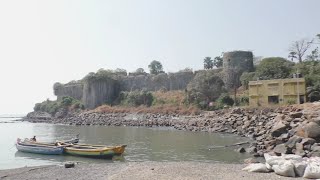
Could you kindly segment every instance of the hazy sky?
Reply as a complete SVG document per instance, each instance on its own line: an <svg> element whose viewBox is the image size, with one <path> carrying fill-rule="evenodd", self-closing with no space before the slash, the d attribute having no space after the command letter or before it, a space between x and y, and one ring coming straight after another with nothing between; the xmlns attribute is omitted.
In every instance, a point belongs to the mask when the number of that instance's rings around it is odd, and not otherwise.
<svg viewBox="0 0 320 180"><path fill-rule="evenodd" d="M83 78L88 72L96 71L100 68L110 69L121 68L127 69L129 72L141 67L147 70L147 65L153 60L158 60L162 62L165 71L173 72L186 67L201 69L204 56L215 57L226 51L237 50L252 50L256 56L280 56L287 57L289 44L294 40L313 37L320 32L320 17L320 0L183 0L40 0L0 0L0 114L15 113L25 113L32 110L34 104L47 98L54 99L52 87L55 82L65 83L71 80Z"/></svg>

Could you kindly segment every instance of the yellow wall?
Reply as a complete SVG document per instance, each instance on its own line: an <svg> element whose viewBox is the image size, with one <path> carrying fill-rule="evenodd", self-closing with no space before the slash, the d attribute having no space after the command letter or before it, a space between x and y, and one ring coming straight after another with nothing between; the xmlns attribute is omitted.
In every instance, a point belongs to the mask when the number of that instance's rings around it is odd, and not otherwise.
<svg viewBox="0 0 320 180"><path fill-rule="evenodd" d="M249 81L249 102L250 106L265 106L277 104L287 104L298 103L298 93L300 96L300 103L306 102L306 93L305 78L294 78L290 79L279 79L269 80ZM273 103L272 100L278 100L278 103Z"/></svg>

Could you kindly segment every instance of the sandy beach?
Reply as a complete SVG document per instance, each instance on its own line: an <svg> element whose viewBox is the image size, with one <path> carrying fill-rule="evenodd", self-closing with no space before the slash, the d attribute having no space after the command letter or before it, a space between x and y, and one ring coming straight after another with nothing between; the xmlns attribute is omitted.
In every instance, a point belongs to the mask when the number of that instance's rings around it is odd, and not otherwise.
<svg viewBox="0 0 320 180"><path fill-rule="evenodd" d="M64 168L64 166L50 166L28 167L5 170L0 170L0 179L7 180L41 180L45 179L52 180L62 179L75 180L104 180L108 179L112 180L121 179L137 179L141 180L160 179L173 179L177 180L194 179L200 179L243 180L260 180L264 179L273 180L288 180L293 178L282 177L272 173L250 173L240 170L247 165L241 164L221 164L209 163L187 162L128 162L122 163L93 164L76 164L75 168ZM298 180L303 178L294 178Z"/></svg>

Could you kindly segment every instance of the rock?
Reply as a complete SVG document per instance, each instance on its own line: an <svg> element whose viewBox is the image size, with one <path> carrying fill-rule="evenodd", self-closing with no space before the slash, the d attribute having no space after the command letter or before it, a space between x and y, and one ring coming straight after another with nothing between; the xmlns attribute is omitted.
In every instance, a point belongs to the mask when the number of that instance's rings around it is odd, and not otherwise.
<svg viewBox="0 0 320 180"><path fill-rule="evenodd" d="M316 151L318 152L312 152L308 154L308 157L320 157L320 152Z"/></svg>
<svg viewBox="0 0 320 180"><path fill-rule="evenodd" d="M293 112L289 113L289 116L292 118L301 118L303 114L301 111L299 112Z"/></svg>
<svg viewBox="0 0 320 180"><path fill-rule="evenodd" d="M246 152L245 148L243 147L239 147L241 148L237 149L237 152L242 153Z"/></svg>
<svg viewBox="0 0 320 180"><path fill-rule="evenodd" d="M35 119L48 120L52 118L51 114L50 114L46 112L34 111L36 112L32 112L28 113L26 117L29 119Z"/></svg>
<svg viewBox="0 0 320 180"><path fill-rule="evenodd" d="M242 112L241 108L234 108L233 110L232 108L231 114L242 114Z"/></svg>
<svg viewBox="0 0 320 180"><path fill-rule="evenodd" d="M273 127L271 130L271 135L274 137L278 137L282 134L287 132L286 128L288 127L281 121L278 121Z"/></svg>
<svg viewBox="0 0 320 180"><path fill-rule="evenodd" d="M301 143L304 145L312 145L317 142L316 141L316 140L312 138L305 138L303 139L302 139Z"/></svg>
<svg viewBox="0 0 320 180"><path fill-rule="evenodd" d="M256 158L248 158L244 160L245 165L246 164L259 163L261 162Z"/></svg>
<svg viewBox="0 0 320 180"><path fill-rule="evenodd" d="M312 138L320 138L320 127L317 123L313 122L309 122L304 128L305 134L307 137Z"/></svg>
<svg viewBox="0 0 320 180"><path fill-rule="evenodd" d="M255 164L250 164L246 167L242 169L243 171L254 172L266 173L270 172L268 168L267 168L265 164L261 163L253 163Z"/></svg>
<svg viewBox="0 0 320 180"><path fill-rule="evenodd" d="M305 156L305 153L304 148L302 143L296 143L296 148L294 153L297 155L304 156Z"/></svg>
<svg viewBox="0 0 320 180"><path fill-rule="evenodd" d="M246 153L247 152L251 154L253 154L257 152L257 148L255 147L250 147L246 149Z"/></svg>
<svg viewBox="0 0 320 180"><path fill-rule="evenodd" d="M67 168L74 168L75 167L75 163L73 162L68 162L64 164L64 167Z"/></svg>
<svg viewBox="0 0 320 180"><path fill-rule="evenodd" d="M296 136L292 136L286 143L287 146L292 149L293 148L295 147L296 143L300 143L302 140L302 138L298 136L294 135Z"/></svg>
<svg viewBox="0 0 320 180"><path fill-rule="evenodd" d="M289 134L287 133L283 133L285 134L281 134L277 139L279 139L283 141L287 140L289 138Z"/></svg>
<svg viewBox="0 0 320 180"><path fill-rule="evenodd" d="M320 125L320 117L316 117L318 118L313 119L313 122L318 123L316 124Z"/></svg>
<svg viewBox="0 0 320 180"><path fill-rule="evenodd" d="M311 148L312 151L316 152L320 152L320 146L315 144L315 146L314 144Z"/></svg>
<svg viewBox="0 0 320 180"><path fill-rule="evenodd" d="M276 146L276 140L271 140L269 141L264 141L264 143L266 147L266 148L273 147L275 144Z"/></svg>
<svg viewBox="0 0 320 180"><path fill-rule="evenodd" d="M275 153L280 155L281 154L285 154L289 153L289 151L288 147L284 144L280 144L276 146L275 147L273 150Z"/></svg>

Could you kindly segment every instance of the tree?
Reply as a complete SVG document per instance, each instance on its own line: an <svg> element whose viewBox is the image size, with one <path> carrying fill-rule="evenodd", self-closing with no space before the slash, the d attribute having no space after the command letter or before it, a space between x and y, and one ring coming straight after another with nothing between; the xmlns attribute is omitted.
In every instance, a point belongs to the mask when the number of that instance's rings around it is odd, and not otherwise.
<svg viewBox="0 0 320 180"><path fill-rule="evenodd" d="M194 103L201 106L202 108L206 108L209 102L211 101L215 101L222 93L226 92L223 81L222 80L218 75L218 74L212 71L203 71L196 74L196 75L188 85L187 88L187 98L188 102L193 103Z"/></svg>
<svg viewBox="0 0 320 180"><path fill-rule="evenodd" d="M256 73L254 72L245 72L240 76L240 80L243 87L245 87L245 89L248 89L249 83L249 81L251 81L255 80Z"/></svg>
<svg viewBox="0 0 320 180"><path fill-rule="evenodd" d="M135 73L138 74L145 74L145 72L143 68L139 68L137 69L136 69Z"/></svg>
<svg viewBox="0 0 320 180"><path fill-rule="evenodd" d="M148 65L149 71L150 69L150 74L154 74L156 75L162 73L164 73L162 64L161 63L161 62L154 60Z"/></svg>
<svg viewBox="0 0 320 180"><path fill-rule="evenodd" d="M311 46L313 42L313 40L309 41L306 39L302 39L298 41L294 41L291 46L289 50L289 55L295 53L296 57L294 58L297 58L300 64L303 60L303 58L306 52ZM293 57L292 58L293 60Z"/></svg>
<svg viewBox="0 0 320 180"><path fill-rule="evenodd" d="M211 57L205 57L203 64L204 62L204 69L212 69L214 65L213 63L213 59L212 61Z"/></svg>
<svg viewBox="0 0 320 180"><path fill-rule="evenodd" d="M268 58L264 58L258 66L257 65L256 76L263 80L273 79L277 79L288 78L290 75L294 65L294 63L287 60L283 58L279 57L272 57Z"/></svg>
<svg viewBox="0 0 320 180"><path fill-rule="evenodd" d="M215 57L213 61L213 65L218 68L222 67L223 65L223 58L219 56L218 56L216 57Z"/></svg>
<svg viewBox="0 0 320 180"><path fill-rule="evenodd" d="M117 75L120 75L127 76L127 71L124 69L118 68L113 72Z"/></svg>
<svg viewBox="0 0 320 180"><path fill-rule="evenodd" d="M291 51L293 52L289 52L288 58L291 58L291 61L294 61L292 60L297 58L296 54L298 53Z"/></svg>
<svg viewBox="0 0 320 180"><path fill-rule="evenodd" d="M312 61L318 61L319 59L319 52L318 47L316 48L312 51L310 55L307 56L307 60Z"/></svg>

